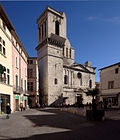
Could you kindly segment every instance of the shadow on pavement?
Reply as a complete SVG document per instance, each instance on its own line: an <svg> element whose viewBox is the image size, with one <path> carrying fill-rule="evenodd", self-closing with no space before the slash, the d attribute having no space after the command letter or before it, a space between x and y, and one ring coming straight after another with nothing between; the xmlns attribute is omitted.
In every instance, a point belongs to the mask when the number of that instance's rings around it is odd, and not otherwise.
<svg viewBox="0 0 120 140"><path fill-rule="evenodd" d="M71 131L50 133L49 132L45 134L37 134L26 138L22 138L14 139L19 140L102 140L108 140L119 139L120 135L120 120L106 120L102 122L91 122L87 121L85 117L83 117L69 113L65 112L62 112L58 109L44 109L38 111L42 111L49 114L47 115L25 115L25 117L31 121L33 124L34 122L34 127L50 126L49 127L53 128L57 128L68 129ZM13 140L12 138L11 140Z"/></svg>

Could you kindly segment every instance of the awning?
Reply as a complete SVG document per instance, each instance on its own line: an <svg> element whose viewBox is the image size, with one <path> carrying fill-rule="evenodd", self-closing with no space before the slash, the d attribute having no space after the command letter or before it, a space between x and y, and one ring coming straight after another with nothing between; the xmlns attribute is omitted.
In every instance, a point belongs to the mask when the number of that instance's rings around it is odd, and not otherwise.
<svg viewBox="0 0 120 140"><path fill-rule="evenodd" d="M25 96L24 99L27 100L27 96Z"/></svg>
<svg viewBox="0 0 120 140"><path fill-rule="evenodd" d="M19 97L18 94L17 96L16 94L15 99L17 99L18 101Z"/></svg>
<svg viewBox="0 0 120 140"><path fill-rule="evenodd" d="M119 93L115 93L111 94L102 94L101 96L104 98L117 97Z"/></svg>
<svg viewBox="0 0 120 140"><path fill-rule="evenodd" d="M21 98L22 102L24 99L23 95Z"/></svg>

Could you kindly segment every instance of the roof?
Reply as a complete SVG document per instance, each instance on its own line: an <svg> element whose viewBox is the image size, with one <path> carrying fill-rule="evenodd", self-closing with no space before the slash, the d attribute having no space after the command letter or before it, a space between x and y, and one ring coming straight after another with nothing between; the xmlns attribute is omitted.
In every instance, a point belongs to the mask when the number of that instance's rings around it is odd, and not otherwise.
<svg viewBox="0 0 120 140"><path fill-rule="evenodd" d="M6 24L10 30L15 30L11 22L8 17L1 4L0 5L0 15L4 20Z"/></svg>
<svg viewBox="0 0 120 140"><path fill-rule="evenodd" d="M116 65L120 65L120 62L113 64L102 68L98 70L101 70L106 69L112 67Z"/></svg>
<svg viewBox="0 0 120 140"><path fill-rule="evenodd" d="M64 12L59 12L48 6L47 6L45 10L43 12L39 17L37 20L37 24L38 22L43 15L48 11L53 13L62 18L63 18L62 13Z"/></svg>
<svg viewBox="0 0 120 140"><path fill-rule="evenodd" d="M64 68L72 69L73 70L87 73L95 74L95 72L92 72L84 67L85 66L81 64L77 65L80 66L82 68L84 69L81 69L74 67L76 66L70 65L72 66L63 65Z"/></svg>

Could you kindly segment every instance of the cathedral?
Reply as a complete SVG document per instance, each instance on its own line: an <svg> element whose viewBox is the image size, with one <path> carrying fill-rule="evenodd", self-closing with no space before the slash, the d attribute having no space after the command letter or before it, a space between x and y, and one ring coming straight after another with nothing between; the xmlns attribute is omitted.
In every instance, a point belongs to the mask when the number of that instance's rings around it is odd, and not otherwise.
<svg viewBox="0 0 120 140"><path fill-rule="evenodd" d="M91 97L86 95L85 91L86 92L90 89L96 88L95 87L95 67L91 67L91 63L87 60L83 66L83 64L79 64L74 62L74 48L72 48L66 34L66 17L65 13L61 12L59 12L49 7L47 7L37 20L37 24L38 44L36 48L37 52L37 54L39 71L40 101L41 103L49 106L66 105L72 105L77 104L81 99L83 104L86 104L91 102Z"/></svg>

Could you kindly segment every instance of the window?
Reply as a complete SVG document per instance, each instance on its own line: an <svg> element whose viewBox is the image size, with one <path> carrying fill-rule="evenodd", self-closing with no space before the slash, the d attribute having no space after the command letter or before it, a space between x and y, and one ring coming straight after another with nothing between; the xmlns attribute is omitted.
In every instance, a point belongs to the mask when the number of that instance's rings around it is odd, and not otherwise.
<svg viewBox="0 0 120 140"><path fill-rule="evenodd" d="M33 91L33 82L28 82L28 91Z"/></svg>
<svg viewBox="0 0 120 140"><path fill-rule="evenodd" d="M16 48L17 46L17 40L16 42Z"/></svg>
<svg viewBox="0 0 120 140"><path fill-rule="evenodd" d="M59 35L59 22L57 20L55 23L55 34L58 35Z"/></svg>
<svg viewBox="0 0 120 140"><path fill-rule="evenodd" d="M64 84L68 84L68 76L66 74L64 77Z"/></svg>
<svg viewBox="0 0 120 140"><path fill-rule="evenodd" d="M33 76L33 69L29 69L29 77L32 78Z"/></svg>
<svg viewBox="0 0 120 140"><path fill-rule="evenodd" d="M0 52L2 52L2 45L0 43Z"/></svg>
<svg viewBox="0 0 120 140"><path fill-rule="evenodd" d="M119 72L119 68L116 68L115 70L115 74L117 74Z"/></svg>
<svg viewBox="0 0 120 140"><path fill-rule="evenodd" d="M28 65L29 64L29 60L27 60Z"/></svg>
<svg viewBox="0 0 120 140"><path fill-rule="evenodd" d="M21 89L23 89L23 79L21 79Z"/></svg>
<svg viewBox="0 0 120 140"><path fill-rule="evenodd" d="M3 29L6 30L6 26L4 21L3 24Z"/></svg>
<svg viewBox="0 0 120 140"><path fill-rule="evenodd" d="M55 84L57 84L57 82L58 82L56 78L55 79Z"/></svg>
<svg viewBox="0 0 120 140"><path fill-rule="evenodd" d="M33 60L30 60L30 64L33 64Z"/></svg>
<svg viewBox="0 0 120 140"><path fill-rule="evenodd" d="M25 88L24 86L25 93L26 91L26 79L24 82L25 86L24 84Z"/></svg>
<svg viewBox="0 0 120 140"><path fill-rule="evenodd" d="M92 88L92 80L90 80L89 83L89 87Z"/></svg>
<svg viewBox="0 0 120 140"><path fill-rule="evenodd" d="M71 48L70 50L70 59L71 57Z"/></svg>
<svg viewBox="0 0 120 140"><path fill-rule="evenodd" d="M29 91L29 87L30 83L28 81L27 86L28 91Z"/></svg>
<svg viewBox="0 0 120 140"><path fill-rule="evenodd" d="M4 83L6 83L6 73L4 73L3 80Z"/></svg>
<svg viewBox="0 0 120 140"><path fill-rule="evenodd" d="M17 69L18 67L18 62L17 61L18 61L16 56L16 67Z"/></svg>
<svg viewBox="0 0 120 140"><path fill-rule="evenodd" d="M43 28L43 23L42 26L42 40L43 38L43 33L44 35Z"/></svg>
<svg viewBox="0 0 120 140"><path fill-rule="evenodd" d="M64 46L63 48L63 57L64 55Z"/></svg>
<svg viewBox="0 0 120 140"><path fill-rule="evenodd" d="M66 57L68 57L68 48L66 48Z"/></svg>
<svg viewBox="0 0 120 140"><path fill-rule="evenodd" d="M31 91L33 91L33 82L31 82Z"/></svg>
<svg viewBox="0 0 120 140"><path fill-rule="evenodd" d="M3 54L6 55L6 51L4 47L3 48Z"/></svg>
<svg viewBox="0 0 120 140"><path fill-rule="evenodd" d="M11 70L7 69L7 73L10 73L10 71Z"/></svg>
<svg viewBox="0 0 120 140"><path fill-rule="evenodd" d="M46 36L46 21L44 22L45 26L45 38Z"/></svg>
<svg viewBox="0 0 120 140"><path fill-rule="evenodd" d="M39 26L39 43L41 40L41 28Z"/></svg>
<svg viewBox="0 0 120 140"><path fill-rule="evenodd" d="M7 83L9 86L10 82L10 77L11 76L7 75Z"/></svg>
<svg viewBox="0 0 120 140"><path fill-rule="evenodd" d="M114 81L108 81L108 89L113 89L114 87Z"/></svg>
<svg viewBox="0 0 120 140"><path fill-rule="evenodd" d="M3 39L3 44L5 47L5 41Z"/></svg>
<svg viewBox="0 0 120 140"><path fill-rule="evenodd" d="M16 89L18 89L18 76L16 74Z"/></svg>

